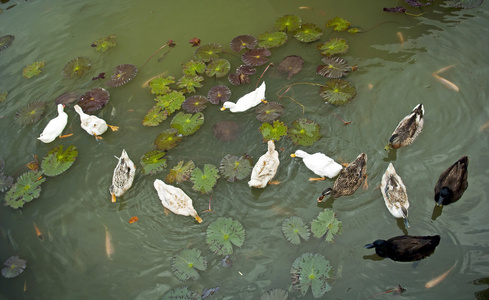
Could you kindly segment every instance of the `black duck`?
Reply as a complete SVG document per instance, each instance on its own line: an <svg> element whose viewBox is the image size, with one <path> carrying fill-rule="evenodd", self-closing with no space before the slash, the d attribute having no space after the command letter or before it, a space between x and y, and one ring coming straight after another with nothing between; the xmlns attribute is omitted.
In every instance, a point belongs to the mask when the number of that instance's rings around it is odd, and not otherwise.
<svg viewBox="0 0 489 300"><path fill-rule="evenodd" d="M395 261L407 262L420 260L427 257L433 253L440 241L440 235L430 236L414 236L404 235L394 237L387 240L377 240L370 244L363 246L368 249L375 248L376 254L382 257L389 258Z"/></svg>
<svg viewBox="0 0 489 300"><path fill-rule="evenodd" d="M469 161L467 156L464 156L456 162L440 175L440 176L434 190L435 191L435 195L434 199L437 206L447 205L451 203L455 202L461 198L468 186L467 178L468 176L468 170L467 170Z"/></svg>

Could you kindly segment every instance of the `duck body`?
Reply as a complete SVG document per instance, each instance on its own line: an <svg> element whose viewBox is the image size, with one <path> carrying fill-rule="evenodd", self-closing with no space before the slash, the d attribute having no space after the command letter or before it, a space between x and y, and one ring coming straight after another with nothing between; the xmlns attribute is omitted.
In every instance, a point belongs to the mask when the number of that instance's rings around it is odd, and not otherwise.
<svg viewBox="0 0 489 300"><path fill-rule="evenodd" d="M420 260L429 256L434 252L440 241L440 235L430 236L414 236L404 235L394 237L387 240L377 240L370 244L363 246L368 249L375 248L376 254L382 257L389 258L395 261L407 262Z"/></svg>
<svg viewBox="0 0 489 300"><path fill-rule="evenodd" d="M290 157L298 157L302 159L306 167L319 176L324 177L332 178L337 176L344 167L336 162L331 158L327 156L323 153L319 152L313 154L309 154L302 150L298 150Z"/></svg>
<svg viewBox="0 0 489 300"><path fill-rule="evenodd" d="M352 195L359 187L366 177L367 165L367 157L366 153L361 153L356 159L345 168L341 171L332 188L328 188L323 191L321 195L318 199L318 202L321 202L325 196L330 195L335 198Z"/></svg>
<svg viewBox="0 0 489 300"><path fill-rule="evenodd" d="M387 150L392 148L397 149L404 146L410 145L422 131L424 123L424 107L422 104L418 104L412 111L412 112L401 120L392 134L389 140L388 145L384 148Z"/></svg>
<svg viewBox="0 0 489 300"><path fill-rule="evenodd" d="M60 136L67 124L68 119L68 115L64 111L64 105L58 104L57 106L58 116L50 120L38 138L38 139L44 143L50 143L56 139L56 137Z"/></svg>
<svg viewBox="0 0 489 300"><path fill-rule="evenodd" d="M251 92L243 96L235 103L228 101L224 102L223 107L220 109L223 110L229 108L231 112L243 112L247 110L256 106L262 102L265 102L265 97L266 85L264 81L258 88Z"/></svg>
<svg viewBox="0 0 489 300"><path fill-rule="evenodd" d="M93 115L89 115L83 112L82 108L78 105L74 106L75 111L79 114L81 123L81 127L89 134L93 136L97 136L101 135L107 131L108 127L106 121Z"/></svg>
<svg viewBox="0 0 489 300"><path fill-rule="evenodd" d="M112 202L116 202L116 197L122 196L132 185L135 175L135 171L136 169L134 164L129 157L126 151L123 150L118 163L114 171L112 180L112 184L109 189L112 197Z"/></svg>
<svg viewBox="0 0 489 300"><path fill-rule="evenodd" d="M268 149L266 153L261 156L253 168L250 181L248 183L249 187L263 188L272 180L276 173L280 163L279 159L279 155L275 148L274 141L269 139L268 144Z"/></svg>
<svg viewBox="0 0 489 300"><path fill-rule="evenodd" d="M400 176L396 172L391 162L383 175L381 182L381 190L386 206L391 214L396 218L403 218L405 223L406 227L409 227L408 217L408 213L409 203L406 188Z"/></svg>
<svg viewBox="0 0 489 300"><path fill-rule="evenodd" d="M192 216L201 224L202 220L198 215L193 206L192 200L184 191L177 187L172 186L165 183L161 180L157 179L154 182L154 186L157 192L163 206L172 212L179 215L188 216Z"/></svg>
<svg viewBox="0 0 489 300"><path fill-rule="evenodd" d="M469 161L467 156L464 156L456 162L441 174L435 186L435 195L434 199L437 206L447 205L454 202L458 201L462 196L468 186L468 165Z"/></svg>

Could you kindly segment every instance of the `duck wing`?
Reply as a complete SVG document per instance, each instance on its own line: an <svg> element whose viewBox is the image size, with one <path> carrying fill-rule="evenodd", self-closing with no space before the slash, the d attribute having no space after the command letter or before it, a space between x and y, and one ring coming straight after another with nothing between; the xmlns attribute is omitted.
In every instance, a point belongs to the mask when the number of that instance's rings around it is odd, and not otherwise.
<svg viewBox="0 0 489 300"><path fill-rule="evenodd" d="M396 261L414 261L422 259L427 257L433 253L435 249L438 245L440 241L440 235L430 236L410 236L406 235L392 238L386 241L389 246L386 252L387 256L388 257Z"/></svg>

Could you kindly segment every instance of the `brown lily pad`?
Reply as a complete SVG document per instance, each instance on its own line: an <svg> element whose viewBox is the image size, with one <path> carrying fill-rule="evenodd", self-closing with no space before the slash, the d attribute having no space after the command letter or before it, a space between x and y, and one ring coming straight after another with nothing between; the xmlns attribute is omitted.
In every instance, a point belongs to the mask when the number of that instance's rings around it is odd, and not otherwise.
<svg viewBox="0 0 489 300"><path fill-rule="evenodd" d="M213 104L219 104L219 101L223 103L229 100L231 96L231 91L227 86L223 85L218 85L211 88L208 93L207 96L208 101Z"/></svg>
<svg viewBox="0 0 489 300"><path fill-rule="evenodd" d="M82 108L85 113L90 114L104 107L109 100L110 96L109 92L102 87L92 89L81 96L77 104Z"/></svg>
<svg viewBox="0 0 489 300"><path fill-rule="evenodd" d="M278 67L278 71L282 74L287 75L287 79L291 79L292 76L298 73L302 70L304 61L302 57L295 55L290 55L292 56L288 56L282 60Z"/></svg>
<svg viewBox="0 0 489 300"><path fill-rule="evenodd" d="M132 64L122 64L115 67L113 75L111 76L111 80L106 83L106 85L112 87L116 87L124 85L131 81L137 74L138 71L136 66Z"/></svg>

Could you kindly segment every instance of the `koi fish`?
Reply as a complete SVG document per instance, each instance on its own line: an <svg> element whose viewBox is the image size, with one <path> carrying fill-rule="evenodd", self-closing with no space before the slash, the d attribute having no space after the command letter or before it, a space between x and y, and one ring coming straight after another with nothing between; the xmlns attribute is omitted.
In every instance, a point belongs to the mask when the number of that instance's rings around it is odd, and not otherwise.
<svg viewBox="0 0 489 300"><path fill-rule="evenodd" d="M300 6L299 9L302 10L312 10L312 8L310 7L304 6Z"/></svg>
<svg viewBox="0 0 489 300"><path fill-rule="evenodd" d="M437 285L447 277L450 272L454 269L457 263L455 263L450 269L433 279L429 281L425 284L425 288L429 289Z"/></svg>
<svg viewBox="0 0 489 300"><path fill-rule="evenodd" d="M34 225L34 227L36 234L41 241L45 240L44 239L44 236L43 235L39 228L36 225L36 223L32 224Z"/></svg>
<svg viewBox="0 0 489 300"><path fill-rule="evenodd" d="M486 122L485 124L480 127L479 131L481 132L488 128L489 126L489 122Z"/></svg>
<svg viewBox="0 0 489 300"><path fill-rule="evenodd" d="M112 238L110 232L109 232L107 227L104 224L106 234L105 243L105 249L107 257L110 260L112 260L112 256L114 252L113 244L112 243Z"/></svg>
<svg viewBox="0 0 489 300"><path fill-rule="evenodd" d="M450 65L446 67L440 69L435 72L437 74L439 74L455 66L453 63L452 65Z"/></svg>
<svg viewBox="0 0 489 300"><path fill-rule="evenodd" d="M401 45L403 45L405 40L402 33L401 32L397 32L397 35Z"/></svg>
<svg viewBox="0 0 489 300"><path fill-rule="evenodd" d="M455 84L444 78L440 76L435 72L432 73L432 74L435 79L441 83L446 87L449 89L453 90L457 92L459 92L459 87L455 85Z"/></svg>

